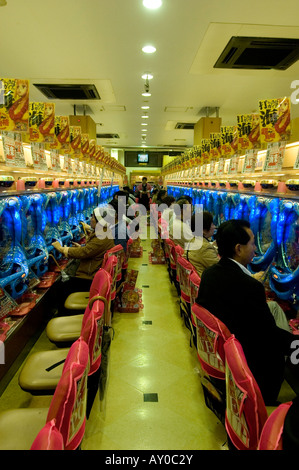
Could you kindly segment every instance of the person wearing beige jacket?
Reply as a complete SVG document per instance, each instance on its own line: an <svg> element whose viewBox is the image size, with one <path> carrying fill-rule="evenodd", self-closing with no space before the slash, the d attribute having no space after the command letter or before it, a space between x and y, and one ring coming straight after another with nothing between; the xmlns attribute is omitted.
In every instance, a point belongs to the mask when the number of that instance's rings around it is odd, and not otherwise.
<svg viewBox="0 0 299 470"><path fill-rule="evenodd" d="M101 266L106 252L115 246L113 236L105 220L101 215L99 208L96 208L92 215L90 225L85 227L90 233L87 237L85 246L77 243L73 243L74 247L69 247L63 246L57 241L52 244L56 250L62 253L67 258L79 260L79 265L76 271L75 275L71 276L67 281L62 282L58 290L58 311L63 313L63 307L65 299L73 292L85 292L89 291L94 276ZM96 229L97 224L101 224L101 230Z"/></svg>
<svg viewBox="0 0 299 470"><path fill-rule="evenodd" d="M218 252L216 246L210 240L214 233L216 228L213 222L213 217L211 213L205 211L201 214L193 214L191 218L191 229L194 234L195 232L195 223L196 217L202 216L202 236L195 236L187 245L185 251L184 256L194 267L198 275L201 277L203 271L208 267L218 262L219 260Z"/></svg>

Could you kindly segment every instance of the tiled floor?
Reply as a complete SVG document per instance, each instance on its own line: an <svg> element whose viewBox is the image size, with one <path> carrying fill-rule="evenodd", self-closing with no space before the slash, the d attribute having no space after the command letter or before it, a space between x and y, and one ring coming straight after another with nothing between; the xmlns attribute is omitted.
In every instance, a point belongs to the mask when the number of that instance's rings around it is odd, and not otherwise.
<svg viewBox="0 0 299 470"><path fill-rule="evenodd" d="M138 270L137 286L142 290L143 310L138 313L114 313L112 323L115 332L109 354L109 372L105 400L101 402L96 398L90 417L87 423L85 436L82 445L83 450L208 450L217 450L226 449L226 434L223 426L216 417L205 405L198 372L198 361L195 348L190 346L190 336L180 315L178 299L176 291L169 281L166 265L150 265L148 256L151 249L151 239L142 240L144 250L142 258L130 260L129 268ZM16 374L0 399L0 411L10 408L30 406L38 407L49 405L51 397L34 397L22 391L18 385ZM43 333L33 350L48 349L52 346Z"/></svg>

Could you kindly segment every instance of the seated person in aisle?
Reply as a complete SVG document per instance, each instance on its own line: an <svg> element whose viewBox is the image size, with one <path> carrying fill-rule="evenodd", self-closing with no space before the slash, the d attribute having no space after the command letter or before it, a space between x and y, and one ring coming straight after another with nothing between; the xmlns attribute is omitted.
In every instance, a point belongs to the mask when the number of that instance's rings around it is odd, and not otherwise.
<svg viewBox="0 0 299 470"><path fill-rule="evenodd" d="M135 204L136 202L136 198L134 194L134 191L129 188L129 186L124 186L122 190L128 194L128 200L127 202L129 206Z"/></svg>
<svg viewBox="0 0 299 470"><path fill-rule="evenodd" d="M160 189L157 194L157 198L156 203L159 205L163 204L164 200L167 196L167 191L163 189Z"/></svg>
<svg viewBox="0 0 299 470"><path fill-rule="evenodd" d="M210 239L214 234L216 228L213 222L213 215L209 212L205 211L202 213L196 213L191 216L191 229L195 236L187 245L184 256L194 267L198 275L201 276L204 269L215 264L219 261L219 258L217 249ZM202 234L196 234L196 219L202 218Z"/></svg>
<svg viewBox="0 0 299 470"><path fill-rule="evenodd" d="M88 236L84 246L77 243L73 243L74 247L69 247L63 246L57 241L52 244L56 250L64 254L65 257L79 260L79 265L74 275L64 282L63 282L58 296L59 298L59 307L62 307L66 298L73 292L81 291L82 292L89 291L93 279L95 274L101 267L106 251L114 247L114 243L113 236L101 214L100 208L96 208L93 212L91 219L91 232Z"/></svg>
<svg viewBox="0 0 299 470"><path fill-rule="evenodd" d="M248 365L258 384L266 404L267 405L275 404L285 374L285 357L291 354L291 347L294 337L290 332L278 327L266 301L265 289L261 283L253 277L246 267L251 261L255 254L256 247L254 241L254 235L247 220L230 220L220 225L216 234L216 240L220 257L219 262L204 270L202 277L196 302L205 308L222 321L241 343Z"/></svg>
<svg viewBox="0 0 299 470"><path fill-rule="evenodd" d="M109 203L109 206L112 208L112 212L107 220L110 231L111 230L114 240L115 246L119 244L123 247L125 254L127 249L127 243L129 239L127 225L132 221L126 217L127 209L126 205L125 198L120 198L117 200L115 200Z"/></svg>
<svg viewBox="0 0 299 470"><path fill-rule="evenodd" d="M180 245L185 250L188 244L194 237L190 225L190 221L192 213L192 206L187 199L178 199L173 206L174 211L174 215L171 220L169 224L169 238L173 240L175 244Z"/></svg>
<svg viewBox="0 0 299 470"><path fill-rule="evenodd" d="M163 200L162 205L161 203L158 207L159 212L158 213L158 221L162 230L161 233L162 238L164 239L169 237L169 224L173 216L174 212L173 205L175 202L175 198L172 196L166 196Z"/></svg>

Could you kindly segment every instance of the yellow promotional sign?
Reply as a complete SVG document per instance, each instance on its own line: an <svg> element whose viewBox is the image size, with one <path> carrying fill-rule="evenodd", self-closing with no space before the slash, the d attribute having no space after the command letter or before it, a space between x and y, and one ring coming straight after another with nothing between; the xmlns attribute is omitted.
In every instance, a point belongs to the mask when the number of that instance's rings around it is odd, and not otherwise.
<svg viewBox="0 0 299 470"><path fill-rule="evenodd" d="M0 79L0 131L15 131L28 133L29 127L29 81L21 79L4 79Z"/></svg>
<svg viewBox="0 0 299 470"><path fill-rule="evenodd" d="M55 116L55 126L54 131L55 139L53 143L49 144L49 149L51 150L58 149L62 154L66 153L66 154L70 153L70 133L69 116Z"/></svg>
<svg viewBox="0 0 299 470"><path fill-rule="evenodd" d="M227 157L227 158L237 153L238 151L238 137L237 126L222 126L221 129L221 142L222 140L221 149L221 154L223 157Z"/></svg>
<svg viewBox="0 0 299 470"><path fill-rule="evenodd" d="M259 148L261 147L260 138L260 118L259 114L244 114L237 116L238 136L238 148L240 152L242 152L253 149Z"/></svg>
<svg viewBox="0 0 299 470"><path fill-rule="evenodd" d="M290 105L290 99L286 97L285 98L269 99L259 101L260 129L261 139L261 143L267 143L283 141L289 141L291 136L291 128Z"/></svg>
<svg viewBox="0 0 299 470"><path fill-rule="evenodd" d="M55 139L55 134L54 130L55 122L55 103L31 102L29 104L29 141L43 143L41 142L49 143L53 143Z"/></svg>
<svg viewBox="0 0 299 470"><path fill-rule="evenodd" d="M221 133L211 133L210 136L210 159L213 161L218 161L221 155Z"/></svg>
<svg viewBox="0 0 299 470"><path fill-rule="evenodd" d="M80 159L81 153L81 126L70 126L70 145L71 147L70 154L74 156L78 156Z"/></svg>

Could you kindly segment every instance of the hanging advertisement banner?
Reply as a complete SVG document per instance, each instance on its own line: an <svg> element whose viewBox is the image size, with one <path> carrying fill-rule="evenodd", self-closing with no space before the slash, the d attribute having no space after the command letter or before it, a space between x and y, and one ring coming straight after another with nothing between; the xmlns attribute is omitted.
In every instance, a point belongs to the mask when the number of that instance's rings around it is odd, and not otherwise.
<svg viewBox="0 0 299 470"><path fill-rule="evenodd" d="M205 164L209 163L210 159L210 149L211 144L210 139L202 139L201 142L201 151L202 163Z"/></svg>
<svg viewBox="0 0 299 470"><path fill-rule="evenodd" d="M53 143L55 139L54 127L55 123L55 103L29 102L29 142L48 143Z"/></svg>
<svg viewBox="0 0 299 470"><path fill-rule="evenodd" d="M82 133L81 136L81 153L85 159L86 161L89 157L89 135L85 133Z"/></svg>
<svg viewBox="0 0 299 470"><path fill-rule="evenodd" d="M28 133L29 129L29 81L21 79L0 79L0 130L7 131L14 131Z"/></svg>
<svg viewBox="0 0 299 470"><path fill-rule="evenodd" d="M258 150L252 149L246 151L243 165L242 172L243 173L251 173L255 171Z"/></svg>
<svg viewBox="0 0 299 470"><path fill-rule="evenodd" d="M13 132L2 132L3 147L5 160L6 165L21 168L26 168L26 163L25 159L23 146L22 141L22 134Z"/></svg>
<svg viewBox="0 0 299 470"><path fill-rule="evenodd" d="M221 156L221 133L210 133L210 160L213 160L218 161Z"/></svg>
<svg viewBox="0 0 299 470"><path fill-rule="evenodd" d="M259 114L247 114L245 115L237 115L238 137L238 150L242 153L247 150L249 150L261 147L260 138L260 118Z"/></svg>
<svg viewBox="0 0 299 470"><path fill-rule="evenodd" d="M285 152L286 144L286 142L274 142L268 144L267 149L265 160L264 162L263 171L279 171L281 170Z"/></svg>
<svg viewBox="0 0 299 470"><path fill-rule="evenodd" d="M291 132L290 99L286 97L283 98L263 100L259 101L260 127L260 135L261 143L267 143L283 141L289 141L291 137Z"/></svg>
<svg viewBox="0 0 299 470"><path fill-rule="evenodd" d="M69 116L55 116L55 120L54 133L53 142L48 145L49 150L55 149L59 150L61 154L67 153L66 154L70 153L70 135Z"/></svg>
<svg viewBox="0 0 299 470"><path fill-rule="evenodd" d="M221 156L227 158L237 153L238 149L238 141L237 126L222 126L221 129Z"/></svg>
<svg viewBox="0 0 299 470"><path fill-rule="evenodd" d="M70 126L70 143L71 149L70 154L74 156L81 157L81 127L79 126Z"/></svg>

